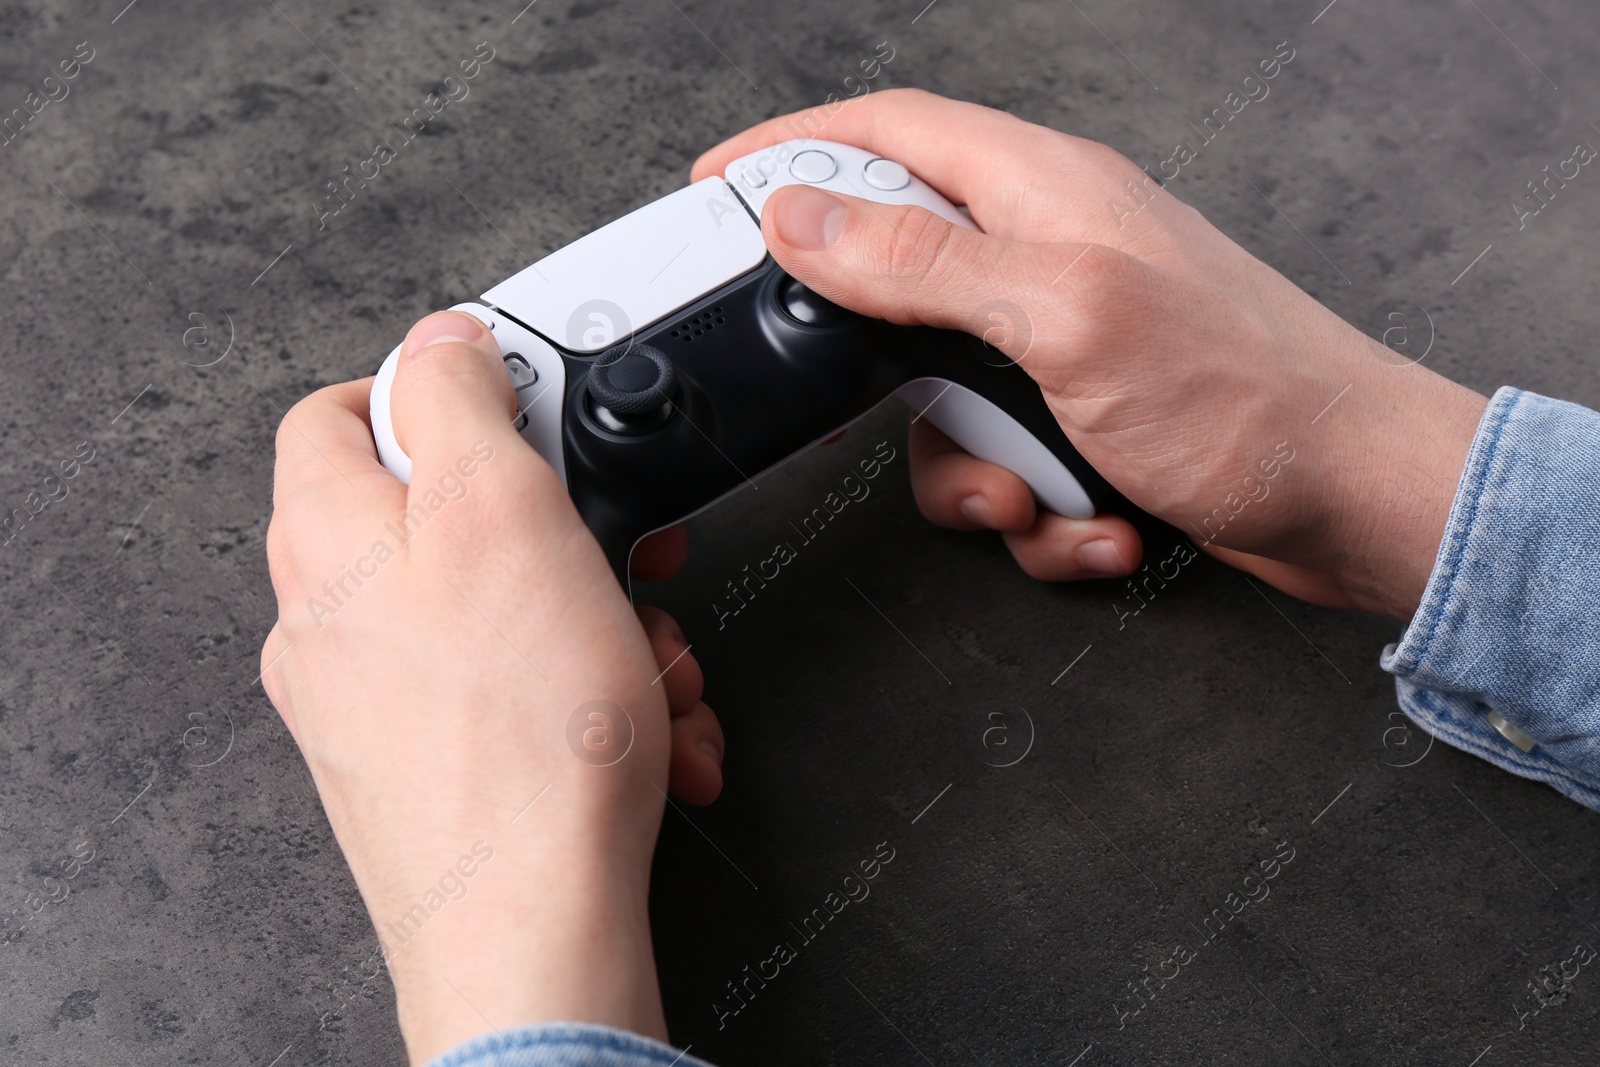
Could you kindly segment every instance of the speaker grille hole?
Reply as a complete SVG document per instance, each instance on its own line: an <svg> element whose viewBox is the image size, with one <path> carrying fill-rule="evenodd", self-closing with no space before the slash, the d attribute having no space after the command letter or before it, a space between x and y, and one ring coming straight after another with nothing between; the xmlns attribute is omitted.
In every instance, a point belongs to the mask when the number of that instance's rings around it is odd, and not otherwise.
<svg viewBox="0 0 1600 1067"><path fill-rule="evenodd" d="M726 324L722 306L716 306L705 310L680 323L669 331L670 336L688 342L709 333L717 327Z"/></svg>

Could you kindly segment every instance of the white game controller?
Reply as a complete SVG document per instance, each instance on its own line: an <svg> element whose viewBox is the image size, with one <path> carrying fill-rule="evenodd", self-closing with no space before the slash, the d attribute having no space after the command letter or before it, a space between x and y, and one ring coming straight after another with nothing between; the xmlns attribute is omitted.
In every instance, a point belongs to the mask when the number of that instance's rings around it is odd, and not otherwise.
<svg viewBox="0 0 1600 1067"><path fill-rule="evenodd" d="M1118 497L1071 446L1032 379L1007 357L969 334L869 320L826 301L783 272L765 251L759 215L776 189L801 183L883 204L921 207L963 228L977 229L968 217L900 164L847 145L804 139L782 143L734 161L723 178L706 178L616 220L540 260L456 310L474 314L493 330L517 394L521 435L555 468L626 589L628 556L639 539L700 512L897 395L973 455L1017 472L1047 510L1082 519ZM376 374L370 414L381 461L404 482L412 465L394 438L389 399L400 348L395 347Z"/></svg>

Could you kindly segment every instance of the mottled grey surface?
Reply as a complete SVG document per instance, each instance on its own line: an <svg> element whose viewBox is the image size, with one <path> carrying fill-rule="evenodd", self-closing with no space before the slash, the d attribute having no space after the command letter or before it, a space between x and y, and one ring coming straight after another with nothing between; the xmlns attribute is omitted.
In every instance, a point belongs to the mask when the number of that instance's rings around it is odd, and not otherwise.
<svg viewBox="0 0 1600 1067"><path fill-rule="evenodd" d="M1182 0L910 3L568 2L433 5L27 0L0 7L0 113L9 112L84 40L95 58L0 154L4 189L0 508L15 508L83 441L96 456L0 555L0 921L0 1062L23 1064L380 1064L402 1059L387 979L359 977L376 942L295 748L253 679L273 608L264 559L274 429L284 408L319 385L367 374L415 317L480 292L534 257L680 185L696 153L754 120L824 100L882 40L896 53L875 85L920 85L1106 141L1152 167L1284 39L1296 60L1171 187L1351 322L1382 322L1393 300L1437 325L1430 365L1483 391L1508 382L1596 406L1594 268L1600 177L1587 171L1520 232L1511 204L1529 178L1600 136L1597 12L1583 0L1336 0ZM901 416L887 412L692 524L692 565L649 595L683 620L728 733L727 794L711 811L668 815L655 874L658 952L675 1039L725 1063L1594 1064L1600 976L1589 970L1519 1031L1531 978L1597 942L1595 816L1557 795L1403 730L1377 657L1395 624L1309 608L1198 562L1119 632L1116 584L1052 589L1021 577L994 537L934 531L914 514L901 460L722 631L710 604L880 439L901 440ZM482 40L497 50L481 77L322 232L312 211L325 179L357 160ZM806 943L791 929L883 841L895 852L871 891ZM1295 857L1212 945L1195 928L1283 841ZM736 1015L725 986L782 940L799 954ZM1118 1028L1130 981L1162 969L1179 941L1196 954L1152 1003Z"/></svg>

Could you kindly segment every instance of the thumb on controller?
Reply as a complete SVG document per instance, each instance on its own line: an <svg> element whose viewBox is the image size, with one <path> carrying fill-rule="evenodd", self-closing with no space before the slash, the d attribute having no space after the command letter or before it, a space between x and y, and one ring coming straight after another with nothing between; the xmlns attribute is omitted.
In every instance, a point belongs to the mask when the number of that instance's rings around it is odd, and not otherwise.
<svg viewBox="0 0 1600 1067"><path fill-rule="evenodd" d="M1053 286L1076 257L1095 251L1119 257L1112 249L1082 244L1036 244L1010 241L960 227L921 207L883 204L833 194L807 186L795 186L774 192L763 213L763 235L776 260L791 274L825 298L864 315L901 324L920 324L984 334L991 324L977 317L999 297L1019 305L1025 315L1040 319L1057 315L1070 296L1065 287ZM1034 331L1009 331L1009 338L986 337L1020 361ZM1014 340L1023 346L1023 351L1009 351Z"/></svg>
<svg viewBox="0 0 1600 1067"><path fill-rule="evenodd" d="M897 323L966 330L992 341L1038 379L1042 366L1024 359L1038 329L1010 330L995 338L975 315L999 296L1019 305L1026 316L1056 318L1075 305L1068 286L1055 286L1080 260L1129 259L1120 252L1094 244L1033 244L1009 241L960 227L920 207L880 204L797 185L773 193L763 213L763 236L782 267L819 295L859 313ZM1143 553L1140 535L1126 519L1107 514L1073 520L1038 509L1031 490L1016 474L968 455L927 424L912 427L913 485L919 508L932 523L955 529L989 528L1004 533L1009 548L1027 574L1049 581L1126 575L1138 567Z"/></svg>
<svg viewBox="0 0 1600 1067"><path fill-rule="evenodd" d="M391 409L396 440L412 461L410 496L413 502L430 492L450 494L463 479L504 485L530 478L536 489L548 481L561 488L554 471L523 443L513 425L517 402L494 334L473 314L446 311L427 316L411 329L402 348L391 393Z"/></svg>

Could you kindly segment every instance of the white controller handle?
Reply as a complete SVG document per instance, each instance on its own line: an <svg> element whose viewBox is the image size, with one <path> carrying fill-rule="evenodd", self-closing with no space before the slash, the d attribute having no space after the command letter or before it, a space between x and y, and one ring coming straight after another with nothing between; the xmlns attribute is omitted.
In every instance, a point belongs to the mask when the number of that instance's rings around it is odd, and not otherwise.
<svg viewBox="0 0 1600 1067"><path fill-rule="evenodd" d="M566 477L561 430L561 409L565 385L565 368L560 356L550 344L515 322L480 304L462 303L448 309L474 315L491 330L507 366L517 398L518 414L515 421L524 440L545 458L565 482ZM376 374L370 400L370 417L380 462L405 484L411 483L412 463L396 439L391 413L391 393L403 341L392 350Z"/></svg>

